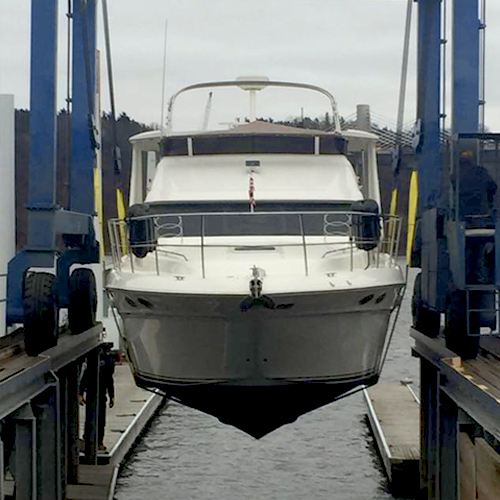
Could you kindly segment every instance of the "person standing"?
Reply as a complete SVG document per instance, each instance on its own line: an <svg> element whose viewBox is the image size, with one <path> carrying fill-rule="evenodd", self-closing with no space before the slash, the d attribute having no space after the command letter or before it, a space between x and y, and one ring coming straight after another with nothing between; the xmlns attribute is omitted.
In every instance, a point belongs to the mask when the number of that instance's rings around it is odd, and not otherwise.
<svg viewBox="0 0 500 500"><path fill-rule="evenodd" d="M109 396L109 406L111 409L114 405L115 392L114 389L114 367L115 369L114 359L110 351L111 343L105 345L104 349L100 356L99 375L99 391L98 414L98 449L101 451L107 451L103 441L105 429L107 396ZM90 376L86 368L79 384L79 401L82 406L86 401L86 395ZM85 427L85 433L87 436L87 421Z"/></svg>

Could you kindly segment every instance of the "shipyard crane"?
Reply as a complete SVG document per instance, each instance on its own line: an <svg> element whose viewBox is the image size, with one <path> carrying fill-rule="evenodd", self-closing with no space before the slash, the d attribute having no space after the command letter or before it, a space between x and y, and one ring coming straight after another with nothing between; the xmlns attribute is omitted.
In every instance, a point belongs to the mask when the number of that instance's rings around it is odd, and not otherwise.
<svg viewBox="0 0 500 500"><path fill-rule="evenodd" d="M498 213L494 204L496 185L493 174L484 166L492 162L500 140L500 134L484 133L484 57L479 55L484 53L484 1L480 5L479 0L453 0L453 17L452 66L451 141L442 142L443 125L447 115L443 93L447 87L442 53L446 35L442 33L443 3L439 0L419 0L418 71L418 98L416 146L420 193L416 239L410 263L422 270L416 281L412 307L415 327L430 337L440 335L440 315L445 314L446 324L444 332L447 346L463 358L473 358L477 355L480 337L497 330L497 311L496 299L500 285L500 265L494 261L498 245Z"/></svg>
<svg viewBox="0 0 500 500"><path fill-rule="evenodd" d="M91 464L97 461L98 372L102 325L96 324L97 294L95 275L88 265L100 262L100 250L94 222L94 172L100 140L99 114L96 95L96 0L76 0L67 3L72 10L68 14L72 35L71 73L72 93L67 98L71 113L71 134L69 203L64 208L57 204L56 193L58 0L32 0L31 6L30 136L28 179L28 226L27 243L8 264L7 287L7 324L14 326L25 325L5 339L4 346L16 345L16 340L23 340L26 354L20 353L21 364L14 363L17 368L2 380L2 404L0 447L0 498L4 497L4 452L7 457L15 450L16 499L47 498L63 500L66 482L77 482L78 450L78 388L79 366L86 357L90 375L86 409L85 456ZM59 310L67 308L70 333L79 337L67 335L57 348L59 332ZM2 442L8 432L8 444ZM28 420L28 426L18 423Z"/></svg>
<svg viewBox="0 0 500 500"><path fill-rule="evenodd" d="M57 29L58 0L39 1L33 0L31 11L32 21L31 46L30 141L28 203L28 225L27 244L10 262L8 268L8 285L7 324L24 324L26 353L35 355L56 344L58 335L58 310L68 308L69 323L73 333L79 333L91 327L95 321L97 294L94 274L90 269L82 268L71 271L72 266L99 263L99 247L94 228L94 176L95 153L100 141L97 133L95 56L96 52L96 0L74 0L71 14L73 35L72 52L71 145L69 205L63 208L56 203L56 149L57 57L58 35Z"/></svg>
<svg viewBox="0 0 500 500"><path fill-rule="evenodd" d="M101 255L94 218L97 208L94 198L94 185L100 173L97 167L97 158L101 147L99 105L97 96L96 61L96 34L97 0L75 0L69 3L68 19L71 24L71 66L67 70L72 92L67 98L71 119L71 149L68 162L70 182L68 207L59 206L56 199L57 84L58 0L40 1L32 0L30 126L30 149L28 179L28 224L27 245L9 262L7 282L7 324L24 324L25 352L32 357L58 343L59 310L67 307L69 328L72 334L82 333L95 325L98 297L95 274L87 265L99 263ZM117 144L107 5L106 0L102 0L111 107L113 123L115 180L121 171L121 154ZM124 216L123 194L117 181L117 199L120 216Z"/></svg>
<svg viewBox="0 0 500 500"><path fill-rule="evenodd" d="M420 461L421 485L430 499L449 500L467 497L464 487L467 474L478 474L472 485L471 498L489 482L481 474L479 460L469 467L464 462L481 452L475 437L476 433L493 434L498 439L498 401L491 393L495 386L481 378L486 373L498 377L498 359L493 356L487 368L474 377L467 372L467 366L486 362L480 347L499 331L500 247L500 229L495 197L499 176L498 156L500 133L485 133L484 119L485 91L485 0L418 0L418 52L417 115L415 142L418 167L418 203L414 195L411 205L418 206L417 230L408 255L410 265L422 269L416 278L412 300L414 352L420 359ZM442 141L447 120L451 122L450 140ZM498 498L498 489L495 485L485 497ZM451 16L451 44L447 43L447 24ZM446 111L447 91L451 86L450 113ZM450 66L451 75L449 86L447 75Z"/></svg>

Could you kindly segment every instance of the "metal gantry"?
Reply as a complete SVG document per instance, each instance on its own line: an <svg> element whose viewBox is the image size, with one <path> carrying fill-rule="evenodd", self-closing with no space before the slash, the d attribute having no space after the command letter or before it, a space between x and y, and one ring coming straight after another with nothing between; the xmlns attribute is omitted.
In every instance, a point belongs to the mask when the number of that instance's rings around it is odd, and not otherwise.
<svg viewBox="0 0 500 500"><path fill-rule="evenodd" d="M0 471L0 500L5 496L4 470L9 470L14 476L16 500L30 500L38 499L64 500L66 484L77 484L78 465L80 461L78 389L81 363L86 359L90 376L87 394L87 405L85 447L86 463L97 463L97 431L99 358L100 354L102 326L98 325L79 335L64 335L58 345L46 351L43 356L29 357L22 353L3 362L4 369L0 377L0 444L2 464ZM5 349L15 337L0 338L0 348Z"/></svg>
<svg viewBox="0 0 500 500"><path fill-rule="evenodd" d="M100 262L99 248L94 229L94 199L93 176L98 142L95 111L96 75L96 0L75 0L70 3L73 35L72 46L71 143L69 206L61 208L56 201L58 0L31 0L30 149L28 177L28 224L27 245L9 262L7 284L7 325L24 324L24 342L26 353L2 361L3 369L0 379L0 500L4 498L4 471L6 467L13 473L16 489L15 498L21 500L48 499L63 500L66 484L75 483L80 452L78 440L79 425L78 385L80 365L86 357L90 375L87 403L86 458L91 463L96 462L97 453L98 373L102 326L95 323L96 305L95 279L90 269L71 271L73 264L83 265ZM67 308L73 331L58 341L60 308Z"/></svg>
<svg viewBox="0 0 500 500"><path fill-rule="evenodd" d="M444 144L440 142L442 120L447 113L441 100L442 78L442 44L446 42L441 20L443 4L440 0L419 0L418 57L418 101L417 114L419 135L417 144L418 171L420 180L419 217L419 243L414 261L421 270L421 294L415 299L419 302L416 327L435 337L440 330L440 314L444 313L456 327L456 318L463 319L464 328L448 328L447 344L463 357L476 357L481 326L489 326L493 321L487 319L487 313L496 313L493 299L500 283L500 267L481 258L470 258L472 248L484 247L487 253L489 243L495 243L495 230L498 223L497 211L492 205L486 208L480 205L494 191L487 184L488 171L477 168L481 161L480 154L486 141L500 141L500 134L486 134L480 130L480 108L484 105L481 86L480 41L484 26L479 19L479 0L453 0L452 61L451 140ZM464 211L466 191L471 201ZM487 267L488 276L477 276ZM475 314L477 321L470 321L472 309ZM477 180L482 176L482 183Z"/></svg>
<svg viewBox="0 0 500 500"><path fill-rule="evenodd" d="M499 438L500 406L492 393L495 389L485 383L473 383L469 375L467 361L478 357L477 364L471 363L472 370L485 365L488 372L500 371L500 363L495 356L483 355L479 342L498 328L498 291L500 287L500 265L498 212L493 205L494 181L482 163L485 157L482 153L488 141L498 149L500 134L485 134L480 119L484 105L484 95L481 41L484 37L484 24L480 19L480 12L485 10L478 0L449 0L452 7L451 90L451 141L443 145L439 141L446 112L442 98L443 74L442 46L446 41L442 19L444 2L440 0L417 0L419 9L418 46L418 171L420 179L419 218L419 240L412 264L421 268L420 282L413 297L415 355L421 359L421 485L429 499L444 500L474 498L481 488L479 472L473 471L474 483L469 493L464 478L467 460L473 461L484 445L498 462L500 457L485 439L495 444ZM469 205L462 200L468 190ZM443 316L445 320L444 331L441 324Z"/></svg>
<svg viewBox="0 0 500 500"><path fill-rule="evenodd" d="M99 249L93 225L94 205L93 172L97 144L94 107L96 58L95 54L96 0L75 0L72 4L73 34L71 120L72 151L70 163L70 201L68 207L62 208L56 203L57 76L58 18L58 0L32 0L30 122L30 150L28 180L28 228L27 245L9 262L7 320L8 324L24 323L27 331L27 342L32 343L32 350L35 354L50 346L32 339L31 329L44 328L27 314L25 297L26 275L34 268L44 268L55 276L53 289L47 292L43 301L55 309L55 316L59 308L68 308L71 304L70 267L75 264L99 263ZM42 281L40 288L46 283Z"/></svg>

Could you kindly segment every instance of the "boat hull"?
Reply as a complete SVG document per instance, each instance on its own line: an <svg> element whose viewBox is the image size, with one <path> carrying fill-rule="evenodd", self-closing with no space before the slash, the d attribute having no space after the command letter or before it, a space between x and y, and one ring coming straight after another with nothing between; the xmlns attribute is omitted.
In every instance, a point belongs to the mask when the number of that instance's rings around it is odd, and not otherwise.
<svg viewBox="0 0 500 500"><path fill-rule="evenodd" d="M128 352L137 381L141 386L159 387L168 395L189 406L200 409L257 437L295 419L306 412L335 400L359 386L374 383L378 377L391 313L399 293L401 283L366 289L343 290L296 294L277 294L248 307L248 298L241 296L178 294L110 290L123 319Z"/></svg>
<svg viewBox="0 0 500 500"><path fill-rule="evenodd" d="M296 421L300 416L355 392L363 387L374 385L378 380L378 375L341 381L335 383L313 382L298 382L259 386L248 386L225 384L214 384L178 386L155 382L136 373L135 379L138 386L147 388L158 387L170 398L188 406L218 418L221 422L235 427L257 439L259 439L282 426Z"/></svg>

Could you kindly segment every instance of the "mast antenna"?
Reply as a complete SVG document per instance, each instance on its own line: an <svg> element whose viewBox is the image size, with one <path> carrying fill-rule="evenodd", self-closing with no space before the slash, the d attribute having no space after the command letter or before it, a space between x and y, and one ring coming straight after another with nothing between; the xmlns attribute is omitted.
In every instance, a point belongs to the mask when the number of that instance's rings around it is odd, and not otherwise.
<svg viewBox="0 0 500 500"><path fill-rule="evenodd" d="M211 110L212 104L213 92L209 92L209 93L206 106L202 125L202 129L203 131L207 130L210 117Z"/></svg>
<svg viewBox="0 0 500 500"><path fill-rule="evenodd" d="M161 107L160 126L161 131L163 136L164 126L164 118L165 96L166 74L166 68L167 46L167 37L168 23L168 19L165 20L164 37L164 43L163 64L162 87Z"/></svg>

